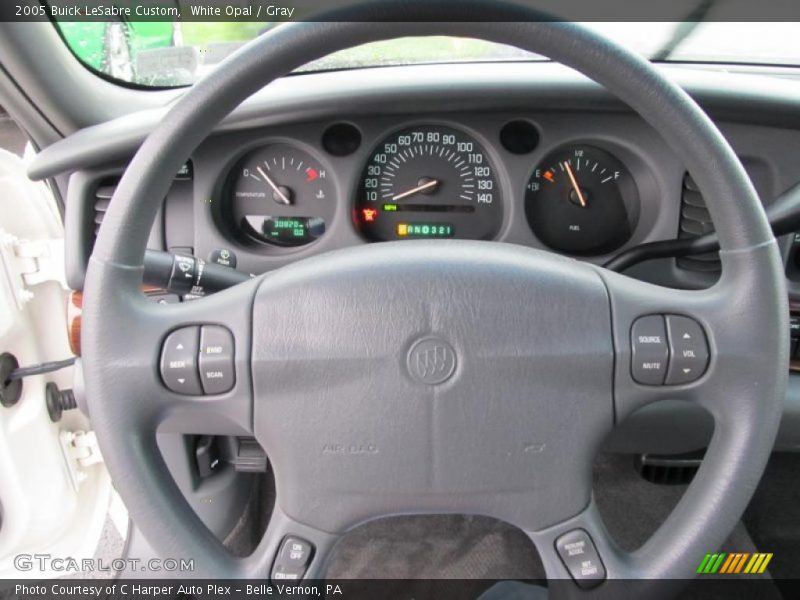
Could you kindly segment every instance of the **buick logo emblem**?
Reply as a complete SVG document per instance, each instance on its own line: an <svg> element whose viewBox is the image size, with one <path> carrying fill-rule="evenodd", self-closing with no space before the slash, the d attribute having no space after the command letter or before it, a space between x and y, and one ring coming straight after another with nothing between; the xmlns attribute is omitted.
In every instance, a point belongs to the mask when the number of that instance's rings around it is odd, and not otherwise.
<svg viewBox="0 0 800 600"><path fill-rule="evenodd" d="M455 370L456 364L456 353L450 344L439 338L427 338L418 341L410 349L407 358L407 367L410 374L413 378L425 384L432 385L442 383L451 377Z"/></svg>

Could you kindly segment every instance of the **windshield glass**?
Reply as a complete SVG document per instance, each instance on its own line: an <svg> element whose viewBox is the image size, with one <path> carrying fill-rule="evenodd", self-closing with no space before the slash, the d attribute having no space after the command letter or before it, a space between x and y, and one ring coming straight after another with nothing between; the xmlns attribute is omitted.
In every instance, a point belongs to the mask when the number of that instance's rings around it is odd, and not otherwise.
<svg viewBox="0 0 800 600"><path fill-rule="evenodd" d="M75 55L89 67L117 80L147 86L175 86L190 85L245 43L279 25L275 23L229 22L56 22L62 37ZM586 23L591 27L652 60L662 61L800 66L800 23L744 23L722 22L692 23L626 23ZM446 37L406 38L360 46L325 58L304 67L303 71L439 62L544 60L539 57L508 46L469 39Z"/></svg>

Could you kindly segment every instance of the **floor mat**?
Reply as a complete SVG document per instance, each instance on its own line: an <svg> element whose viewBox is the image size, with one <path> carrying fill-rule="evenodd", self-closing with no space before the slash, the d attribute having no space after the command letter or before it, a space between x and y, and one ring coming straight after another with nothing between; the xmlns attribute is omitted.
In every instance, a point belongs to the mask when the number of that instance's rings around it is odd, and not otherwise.
<svg viewBox="0 0 800 600"><path fill-rule="evenodd" d="M534 546L522 532L506 524L489 518L449 515L445 516L411 516L382 519L363 525L343 538L334 551L328 575L332 579L407 579L544 579L543 567ZM680 499L688 486L683 485L669 486L652 484L642 479L634 467L632 457L623 455L603 455L597 459L594 471L594 492L606 526L619 545L628 550L634 550L643 544L664 520ZM752 598L752 590L742 588L742 596L737 596L736 588L721 584L718 591L706 583L702 585L691 584L681 597L687 600ZM745 528L740 523L721 551L754 552L757 548ZM760 598L781 598L771 585L759 586Z"/></svg>
<svg viewBox="0 0 800 600"><path fill-rule="evenodd" d="M442 578L449 579L539 579L544 577L543 568L533 545L523 532L504 523L485 517L447 515L443 516L411 516L383 519L366 524L346 536L335 548L327 576L333 579L370 579L374 578L403 579L411 578L422 579Z"/></svg>
<svg viewBox="0 0 800 600"><path fill-rule="evenodd" d="M485 517L441 516L411 516L377 520L360 527L345 537L335 549L330 570L330 577L353 578L523 578L541 579L544 575L540 560L531 542L522 532L506 524ZM596 461L593 487L601 513L609 530L623 549L632 550L640 546L666 517L685 491L686 486L662 486L645 482L634 469L631 457L626 455L603 455Z"/></svg>

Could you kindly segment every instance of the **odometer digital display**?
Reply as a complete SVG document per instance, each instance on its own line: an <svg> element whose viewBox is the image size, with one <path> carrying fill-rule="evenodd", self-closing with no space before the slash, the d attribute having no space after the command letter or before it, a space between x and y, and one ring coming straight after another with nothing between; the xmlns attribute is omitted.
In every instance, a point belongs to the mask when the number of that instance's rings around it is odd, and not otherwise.
<svg viewBox="0 0 800 600"><path fill-rule="evenodd" d="M294 217L247 215L243 219L241 224L242 228L251 238L280 246L288 247L305 245L321 237L325 230L325 223L323 219L316 217Z"/></svg>
<svg viewBox="0 0 800 600"><path fill-rule="evenodd" d="M499 190L491 162L478 142L467 134L447 126L427 125L404 129L384 139L374 150L363 172L353 212L355 225L368 240L379 241L427 238L451 238L489 240L496 236L502 224L502 205Z"/></svg>

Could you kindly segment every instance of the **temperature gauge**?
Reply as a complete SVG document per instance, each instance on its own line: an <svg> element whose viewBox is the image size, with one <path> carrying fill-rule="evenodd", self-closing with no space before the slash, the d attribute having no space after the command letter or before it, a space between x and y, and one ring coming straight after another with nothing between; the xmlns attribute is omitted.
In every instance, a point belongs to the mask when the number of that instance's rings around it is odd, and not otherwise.
<svg viewBox="0 0 800 600"><path fill-rule="evenodd" d="M333 217L335 206L335 197L333 185L326 168L306 151L286 144L277 144L262 148L248 155L235 169L230 202L231 220L240 237L245 241L274 246L289 247L301 246L314 241L324 234L326 225Z"/></svg>

